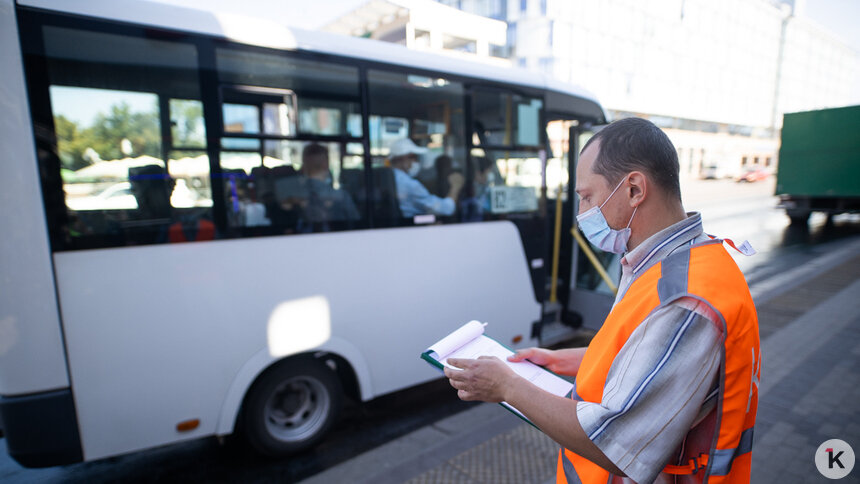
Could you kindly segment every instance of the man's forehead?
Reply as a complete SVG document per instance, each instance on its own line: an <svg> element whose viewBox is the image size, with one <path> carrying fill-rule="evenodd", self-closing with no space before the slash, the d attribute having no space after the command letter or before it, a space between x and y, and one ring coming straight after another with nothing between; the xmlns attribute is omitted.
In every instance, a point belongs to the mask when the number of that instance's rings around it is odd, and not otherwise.
<svg viewBox="0 0 860 484"><path fill-rule="evenodd" d="M577 193L601 188L608 184L604 177L594 172L593 167L599 153L599 140L594 140L581 152L576 169L576 179L575 190Z"/></svg>
<svg viewBox="0 0 860 484"><path fill-rule="evenodd" d="M587 157L591 158L595 158L599 152L600 144L600 139L594 139L587 143L585 147L580 154L580 158Z"/></svg>
<svg viewBox="0 0 860 484"><path fill-rule="evenodd" d="M587 146L581 153L577 165L577 174L581 176L593 171L592 170L592 166L597 157L599 150L599 141L597 140Z"/></svg>

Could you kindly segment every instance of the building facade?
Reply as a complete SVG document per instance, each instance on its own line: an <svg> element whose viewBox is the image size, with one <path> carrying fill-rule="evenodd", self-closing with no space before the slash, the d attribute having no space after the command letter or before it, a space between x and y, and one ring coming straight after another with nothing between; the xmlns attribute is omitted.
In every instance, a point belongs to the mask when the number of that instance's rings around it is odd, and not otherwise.
<svg viewBox="0 0 860 484"><path fill-rule="evenodd" d="M514 65L547 73L561 80L578 84L594 92L615 118L633 115L649 118L667 131L678 149L684 177L737 177L754 168L775 169L783 113L860 103L857 87L860 76L860 54L812 21L794 13L794 2L781 3L774 0L564 0L437 0L446 5L491 18L506 20L509 55Z"/></svg>
<svg viewBox="0 0 860 484"><path fill-rule="evenodd" d="M400 44L412 49L427 51L502 66L510 66L506 21L450 7L431 0L372 0L324 26L322 31L368 38ZM477 3L471 7L477 12L483 12Z"/></svg>

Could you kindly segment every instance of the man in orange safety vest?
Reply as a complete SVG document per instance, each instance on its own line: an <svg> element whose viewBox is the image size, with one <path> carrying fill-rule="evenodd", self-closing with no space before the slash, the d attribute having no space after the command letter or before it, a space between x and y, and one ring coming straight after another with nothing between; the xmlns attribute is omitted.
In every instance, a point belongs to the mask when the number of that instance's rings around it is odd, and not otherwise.
<svg viewBox="0 0 860 484"><path fill-rule="evenodd" d="M513 361L527 359L558 373L577 377L571 398L559 397L537 388L494 358L452 359L447 362L461 370L444 370L462 400L505 401L518 409L561 446L558 457L557 483L657 482L749 482L751 449L758 398L761 362L757 316L746 281L721 241L704 233L699 213L686 213L681 203L678 156L668 136L650 122L636 117L613 122L593 136L584 147L576 171L576 191L580 198L578 225L590 242L604 251L621 254L622 275L613 309L588 347L553 350L534 348L522 350L509 358ZM731 247L750 255L751 248L725 240Z"/></svg>

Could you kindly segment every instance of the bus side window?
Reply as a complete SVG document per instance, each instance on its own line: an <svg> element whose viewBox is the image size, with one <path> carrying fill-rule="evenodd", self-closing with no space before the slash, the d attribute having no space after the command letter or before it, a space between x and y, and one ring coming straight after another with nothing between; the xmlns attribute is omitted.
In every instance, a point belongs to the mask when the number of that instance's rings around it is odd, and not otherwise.
<svg viewBox="0 0 860 484"><path fill-rule="evenodd" d="M543 102L539 99L530 98L504 91L475 89L472 106L474 114L472 160L473 180L477 182L475 192L485 189L483 219L502 218L517 214L533 217L538 215L544 193L544 168L546 152L542 150L539 123Z"/></svg>
<svg viewBox="0 0 860 484"><path fill-rule="evenodd" d="M457 202L463 193L461 180L465 179L466 161L464 111L464 89L461 83L442 78L433 78L419 75L370 70L368 74L370 119L370 139L374 173L373 178L379 186L374 188L373 200L374 225L381 226L459 221ZM408 171L405 163L392 157L392 147L412 141L421 153L414 153L415 158ZM392 207L390 192L397 201ZM393 179L394 187L388 187Z"/></svg>
<svg viewBox="0 0 860 484"><path fill-rule="evenodd" d="M173 223L193 227L200 220L211 222L212 198L202 110L197 72L197 50L189 44L46 25L43 31L48 90L60 164L60 174L68 216L66 226L51 228L64 249L69 249L168 242L167 230ZM211 239L215 231L186 229L186 240Z"/></svg>
<svg viewBox="0 0 860 484"><path fill-rule="evenodd" d="M363 170L362 126L360 112L358 70L354 67L257 52L247 52L237 49L217 48L216 53L222 103L222 115L220 164L223 172L229 171L247 179L251 189L230 192L225 188L226 205L229 235L291 234L343 230L365 226L364 213L356 199L357 180L363 180L363 172L357 177L354 172ZM350 172L345 188L342 173ZM246 213L250 209L256 214L251 218Z"/></svg>

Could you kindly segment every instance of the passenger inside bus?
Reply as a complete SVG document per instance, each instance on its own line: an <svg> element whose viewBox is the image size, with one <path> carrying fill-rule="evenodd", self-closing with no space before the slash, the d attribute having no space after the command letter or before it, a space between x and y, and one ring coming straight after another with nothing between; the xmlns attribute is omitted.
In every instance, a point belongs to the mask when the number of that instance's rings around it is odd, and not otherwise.
<svg viewBox="0 0 860 484"><path fill-rule="evenodd" d="M140 243L181 242L211 240L216 239L216 231L213 222L205 217L197 210L179 210L171 205L171 198L175 185L174 180L161 165L146 165L128 168L128 177L132 193L136 198L138 207L125 231L127 242L131 245Z"/></svg>
<svg viewBox="0 0 860 484"><path fill-rule="evenodd" d="M331 230L331 222L352 222L358 220L360 216L354 202L348 193L333 186L332 176L330 169L328 148L314 142L305 146L302 153L301 182L303 186L302 194L306 196L302 204L302 215L301 220L310 231L326 231Z"/></svg>
<svg viewBox="0 0 860 484"><path fill-rule="evenodd" d="M450 188L449 176L456 171L453 162L453 158L444 154L439 156L435 160L431 178L426 180L425 184L432 194L444 198L449 194Z"/></svg>
<svg viewBox="0 0 860 484"><path fill-rule="evenodd" d="M420 148L408 138L402 138L390 146L389 159L390 166L393 170L399 206L402 216L409 218L422 214L445 215L451 215L455 213L457 197L464 183L462 174L453 172L448 175L447 180L449 185L448 190L444 197L434 195L422 184L414 178L420 168L417 158L428 150L424 148Z"/></svg>
<svg viewBox="0 0 860 484"><path fill-rule="evenodd" d="M345 191L334 187L329 160L329 149L320 144L310 142L302 149L302 164L298 175L278 178L274 183L274 188L278 202L278 209L286 213L295 213L294 228L296 232L319 232L347 228L351 228L352 224L361 217L351 196Z"/></svg>
<svg viewBox="0 0 860 484"><path fill-rule="evenodd" d="M460 203L461 218L465 222L483 221L485 216L490 213L490 186L494 184L495 174L494 167L491 161L485 157L473 157L473 161L472 166L474 167L473 182L464 188Z"/></svg>
<svg viewBox="0 0 860 484"><path fill-rule="evenodd" d="M171 217L171 210L170 199L174 186L173 179L168 176L163 167L156 165L146 165L138 167L129 167L128 172L128 178L131 192L137 201L137 213L133 216L139 220L148 220L167 219Z"/></svg>

